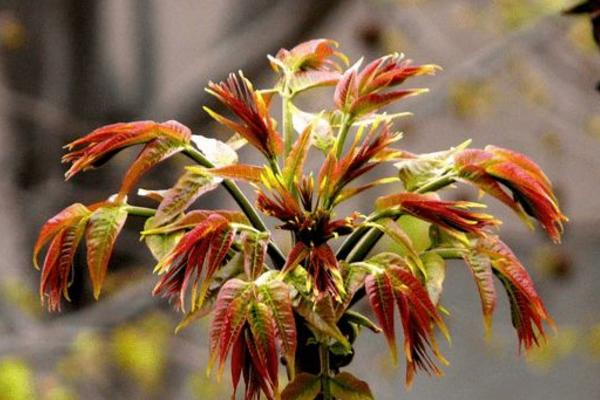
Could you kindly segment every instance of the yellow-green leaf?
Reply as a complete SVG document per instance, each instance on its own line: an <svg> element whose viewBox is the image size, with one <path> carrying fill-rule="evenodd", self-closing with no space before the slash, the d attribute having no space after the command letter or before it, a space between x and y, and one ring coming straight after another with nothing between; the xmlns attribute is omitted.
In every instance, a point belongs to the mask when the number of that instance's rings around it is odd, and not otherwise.
<svg viewBox="0 0 600 400"><path fill-rule="evenodd" d="M318 376L306 373L299 373L293 381L288 384L281 394L281 400L314 400L321 391L321 378Z"/></svg>
<svg viewBox="0 0 600 400"><path fill-rule="evenodd" d="M347 372L342 372L331 379L329 383L330 385L332 395L339 400L373 400L374 398L372 393L367 383L355 377L351 374Z"/></svg>

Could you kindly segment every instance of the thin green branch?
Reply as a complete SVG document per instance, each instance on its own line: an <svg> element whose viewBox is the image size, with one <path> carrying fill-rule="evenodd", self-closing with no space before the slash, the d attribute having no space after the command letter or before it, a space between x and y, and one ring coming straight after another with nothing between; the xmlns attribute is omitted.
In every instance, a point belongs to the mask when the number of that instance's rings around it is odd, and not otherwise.
<svg viewBox="0 0 600 400"><path fill-rule="evenodd" d="M341 245L336 255L337 259L341 260L346 258L353 249L360 241L368 231L369 231L370 227L365 225L369 222L373 222L384 218L395 217L399 216L400 212L397 210L385 210L385 211L374 213L365 220L362 226L352 232Z"/></svg>
<svg viewBox="0 0 600 400"><path fill-rule="evenodd" d="M248 199L234 181L226 179L221 183L224 187L233 198L251 223L254 228L264 232L268 232L270 231ZM198 163L198 164L207 168L213 168L214 166L201 152L189 145L183 153L189 157ZM268 246L268 253L277 268L282 268L285 263L285 257L283 253L271 239Z"/></svg>
<svg viewBox="0 0 600 400"><path fill-rule="evenodd" d="M341 156L347 136L352 125L352 120L350 114L344 114L341 123L337 137L335 145L335 151L336 157L338 160Z"/></svg>

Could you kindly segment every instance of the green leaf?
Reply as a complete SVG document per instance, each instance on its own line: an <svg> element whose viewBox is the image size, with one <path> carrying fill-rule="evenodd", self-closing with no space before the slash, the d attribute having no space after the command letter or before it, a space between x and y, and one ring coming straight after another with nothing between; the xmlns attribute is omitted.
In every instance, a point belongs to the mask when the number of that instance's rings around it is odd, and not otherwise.
<svg viewBox="0 0 600 400"><path fill-rule="evenodd" d="M291 107L292 115L292 124L297 133L300 134L310 125L312 125L313 145L320 150L327 153L334 143L335 139L334 130L330 121L330 117L324 113L317 114L305 112L292 105Z"/></svg>
<svg viewBox="0 0 600 400"><path fill-rule="evenodd" d="M124 207L119 205L100 207L91 215L86 232L87 258L88 267L93 289L94 297L98 299L107 270L109 259L111 255L115 241L125 222L128 214Z"/></svg>
<svg viewBox="0 0 600 400"><path fill-rule="evenodd" d="M418 254L430 248L431 244L431 240L429 234L429 229L431 224L420 219L408 215L404 215L397 220L397 223L402 230L406 233L411 240L415 251Z"/></svg>
<svg viewBox="0 0 600 400"><path fill-rule="evenodd" d="M454 167L454 155L458 152L465 149L471 142L469 139L461 144L448 150L425 154L422 154L417 157L412 156L398 162L394 165L399 171L399 176L402 181L404 186L407 191L413 191L430 183L441 177Z"/></svg>
<svg viewBox="0 0 600 400"><path fill-rule="evenodd" d="M301 373L296 376L294 380L287 385L281 394L281 400L314 400L321 391L321 377L306 373Z"/></svg>
<svg viewBox="0 0 600 400"><path fill-rule="evenodd" d="M146 235L143 237L146 244L155 259L158 261L162 260L165 256L171 252L184 234L184 230L163 234ZM143 229L148 229L155 225L154 218L156 217L152 217L147 219Z"/></svg>
<svg viewBox="0 0 600 400"><path fill-rule="evenodd" d="M349 322L352 322L360 326L366 327L375 333L381 333L382 329L378 326L366 316L358 312L350 310L347 310L344 315L343 318L345 317Z"/></svg>
<svg viewBox="0 0 600 400"><path fill-rule="evenodd" d="M351 374L347 372L343 372L330 379L330 386L332 395L339 400L373 400L374 398L372 393L367 383L355 377Z"/></svg>
<svg viewBox="0 0 600 400"><path fill-rule="evenodd" d="M443 288L443 284L445 279L446 267L445 260L440 255L433 253L427 253L422 256L422 260L427 273L426 280L426 289L433 304L438 304Z"/></svg>

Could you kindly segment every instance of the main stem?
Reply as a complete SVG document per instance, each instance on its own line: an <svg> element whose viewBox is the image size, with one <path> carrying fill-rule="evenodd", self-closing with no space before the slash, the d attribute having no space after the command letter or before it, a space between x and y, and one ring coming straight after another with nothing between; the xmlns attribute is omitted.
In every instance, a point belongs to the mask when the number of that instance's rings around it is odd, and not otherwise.
<svg viewBox="0 0 600 400"><path fill-rule="evenodd" d="M321 367L321 374L322 400L332 400L333 398L331 393L330 380L331 373L330 369L329 358L329 348L326 343L321 343L319 349L319 356Z"/></svg>
<svg viewBox="0 0 600 400"><path fill-rule="evenodd" d="M265 232L269 231L267 227L253 206L235 182L229 179L224 179L222 184L235 201L254 227L259 230ZM282 268L285 263L285 257L282 252L273 241L269 241L268 248L268 253L274 263L278 268ZM209 168L213 168L214 166L201 152L190 146L185 149L185 154L202 166Z"/></svg>

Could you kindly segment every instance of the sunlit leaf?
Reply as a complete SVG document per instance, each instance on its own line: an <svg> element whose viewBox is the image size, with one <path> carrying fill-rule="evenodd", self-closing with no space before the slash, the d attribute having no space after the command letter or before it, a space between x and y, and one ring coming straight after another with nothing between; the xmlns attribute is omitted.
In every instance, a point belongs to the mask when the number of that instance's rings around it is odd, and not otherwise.
<svg viewBox="0 0 600 400"><path fill-rule="evenodd" d="M205 137L201 135L192 135L190 139L212 164L218 167L238 163L238 156L233 147L228 144L213 138Z"/></svg>

